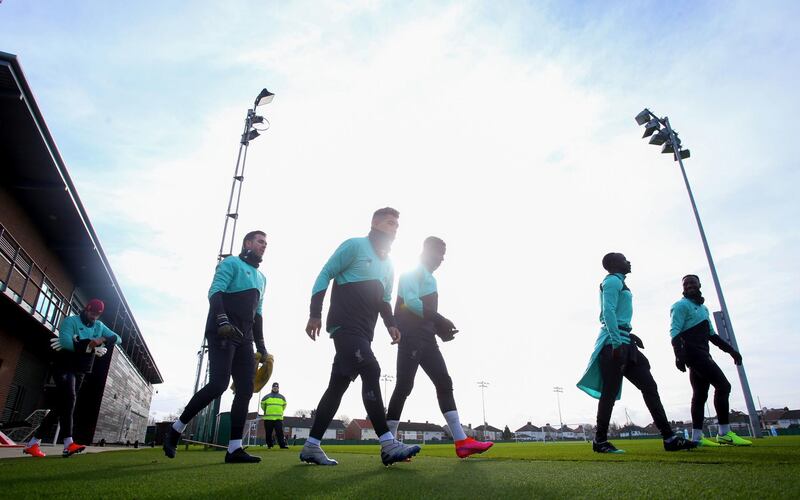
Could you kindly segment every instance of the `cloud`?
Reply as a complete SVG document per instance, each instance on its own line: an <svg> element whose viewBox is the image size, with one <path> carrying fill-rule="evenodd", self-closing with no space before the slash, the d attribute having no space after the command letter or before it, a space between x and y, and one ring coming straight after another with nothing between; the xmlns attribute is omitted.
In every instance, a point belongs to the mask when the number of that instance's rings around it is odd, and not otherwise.
<svg viewBox="0 0 800 500"><path fill-rule="evenodd" d="M152 409L166 415L187 402L193 384L195 355L207 313L205 296L215 261L245 109L263 85L277 94L263 112L273 125L249 147L238 235L253 227L266 229L270 244L263 267L269 281L264 309L269 350L276 355L276 373L293 409L315 407L327 381L333 346L326 338L312 344L303 333L311 285L324 261L342 239L366 233L370 212L388 204L401 210L401 231L392 253L398 273L414 265L423 237L436 233L448 242L448 258L438 274L442 309L462 330L457 341L443 346L463 420L477 425L483 416L476 380L488 380L487 417L492 425L557 422L553 385L565 386L561 407L568 423L593 422L596 403L573 387L584 368L598 331L597 287L604 274L598 260L609 250L625 251L634 263L635 327L643 338L670 418L687 418L690 391L686 377L673 369L667 331L669 305L680 296L676 279L690 271L701 275L712 308L716 300L682 178L674 162L641 140L632 117L645 105L670 117L694 155L687 165L755 392L775 404L793 406L791 389L771 377L775 369L784 381L796 379L791 325L797 322L797 231L790 222L799 214L787 127L778 127L773 117L798 107L792 85L797 34L774 22L776 8L753 11L741 3L723 17L685 4L686 27L652 36L655 19L619 6L589 16L574 4L567 13L556 4L502 8L476 3L386 5L381 2L292 4L273 10L203 4L181 16L165 7L159 20L137 10L120 37L112 29L84 29L83 39L110 42L89 47L92 61L81 78L53 62L64 55L49 37L50 52L38 50L25 69L33 73L50 123L165 380ZM434 389L420 376L403 418L436 420ZM638 424L650 422L641 400L629 385L613 418L623 422L625 406ZM373 346L386 374L394 372L394 351L380 326ZM356 417L364 414L357 388L344 399L340 411ZM723 354L717 358L731 381L737 380L731 362ZM743 408L741 392L734 388L733 407ZM742 49L738 54L725 50L730 43Z"/></svg>

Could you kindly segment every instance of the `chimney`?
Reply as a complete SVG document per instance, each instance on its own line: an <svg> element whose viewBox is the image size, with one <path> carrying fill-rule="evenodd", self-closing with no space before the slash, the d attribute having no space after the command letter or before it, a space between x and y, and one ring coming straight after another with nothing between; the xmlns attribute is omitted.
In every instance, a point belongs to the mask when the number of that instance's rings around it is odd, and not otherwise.
<svg viewBox="0 0 800 500"><path fill-rule="evenodd" d="M528 420L527 425L532 425L530 421L529 422Z"/></svg>

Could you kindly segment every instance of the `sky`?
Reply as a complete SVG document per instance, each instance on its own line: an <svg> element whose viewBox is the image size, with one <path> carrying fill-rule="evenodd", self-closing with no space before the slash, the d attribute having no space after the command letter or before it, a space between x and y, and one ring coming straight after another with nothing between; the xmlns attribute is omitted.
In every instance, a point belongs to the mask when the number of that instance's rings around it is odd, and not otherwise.
<svg viewBox="0 0 800 500"><path fill-rule="evenodd" d="M366 235L373 210L387 205L399 209L401 227L391 253L397 275L416 266L423 238L436 234L448 243L447 259L437 273L441 311L461 329L455 341L442 345L463 422L479 425L484 417L493 426L594 423L597 402L576 388L599 331L598 286L605 274L599 262L607 251L624 252L634 267L627 281L634 294L633 330L641 337L670 420L688 420L691 392L687 374L676 371L669 336L669 306L681 297L680 277L698 273L711 311L720 307L678 164L645 141L633 118L644 106L669 119L692 154L685 164L710 245L757 406L800 408L799 324L800 182L792 118L800 113L797 2L483 2L310 1L306 2L70 2L5 0L0 5L0 50L17 55L163 378L150 410L157 419L179 411L190 398L208 305L206 295L214 270L245 112L263 86L275 93L274 103L258 109L272 124L249 147L237 238L253 228L266 231L270 245L261 268L269 279L263 307L267 348L276 357L274 377L288 401L287 414L315 408L328 381L334 346L326 336L312 343L304 333L312 284L328 256L346 238ZM420 371L402 418L443 424L432 385ZM652 421L638 392L627 382L611 420L644 425ZM377 327L373 347L384 373L394 375L396 350L382 325ZM714 356L733 385L731 408L745 411L744 397L731 357L715 349ZM336 415L365 418L358 380L345 396ZM554 386L563 387L559 413ZM482 396L478 381L490 383Z"/></svg>

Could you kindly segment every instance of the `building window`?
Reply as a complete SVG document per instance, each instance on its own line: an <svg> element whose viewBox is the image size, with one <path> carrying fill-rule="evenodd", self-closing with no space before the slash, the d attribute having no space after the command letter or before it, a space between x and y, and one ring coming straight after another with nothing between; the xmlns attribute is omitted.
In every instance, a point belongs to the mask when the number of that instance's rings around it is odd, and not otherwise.
<svg viewBox="0 0 800 500"><path fill-rule="evenodd" d="M36 310L42 317L44 321L48 322L55 326L60 318L61 309L64 305L64 301L53 288L46 278L42 285L41 290L37 299Z"/></svg>

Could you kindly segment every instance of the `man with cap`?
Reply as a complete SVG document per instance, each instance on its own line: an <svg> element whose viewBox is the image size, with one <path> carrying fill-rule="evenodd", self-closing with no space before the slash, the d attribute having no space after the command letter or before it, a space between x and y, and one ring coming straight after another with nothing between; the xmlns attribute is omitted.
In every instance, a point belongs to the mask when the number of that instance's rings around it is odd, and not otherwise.
<svg viewBox="0 0 800 500"><path fill-rule="evenodd" d="M62 456L66 458L83 451L86 447L73 441L73 420L76 398L85 374L91 372L94 358L104 356L109 349L103 345L110 341L113 344L121 344L121 337L112 331L98 319L104 311L104 303L98 299L91 299L80 314L67 317L60 324L58 337L51 340L51 348L57 352L53 368L53 379L55 383L54 405L23 450L25 454L40 458L46 455L40 448L41 439L56 423L60 423L60 433L64 436Z"/></svg>
<svg viewBox="0 0 800 500"><path fill-rule="evenodd" d="M261 399L261 406L264 413L262 418L264 424L266 444L270 450L273 446L273 439L272 435L274 430L278 444L281 449L288 449L285 439L283 427L283 415L287 403L285 397L279 393L279 384L275 381L272 385L272 391Z"/></svg>
<svg viewBox="0 0 800 500"><path fill-rule="evenodd" d="M254 342L261 361L267 359L263 330L262 307L266 278L258 269L267 246L266 234L261 231L251 231L245 235L239 256L229 256L218 263L208 295L210 305L205 330L210 371L209 382L193 396L180 416L164 436L163 451L168 458L175 458L181 434L193 417L226 391L232 377L236 389L231 408L231 431L225 463L256 463L261 461L260 457L248 455L242 447L242 438L250 400L254 389Z"/></svg>

